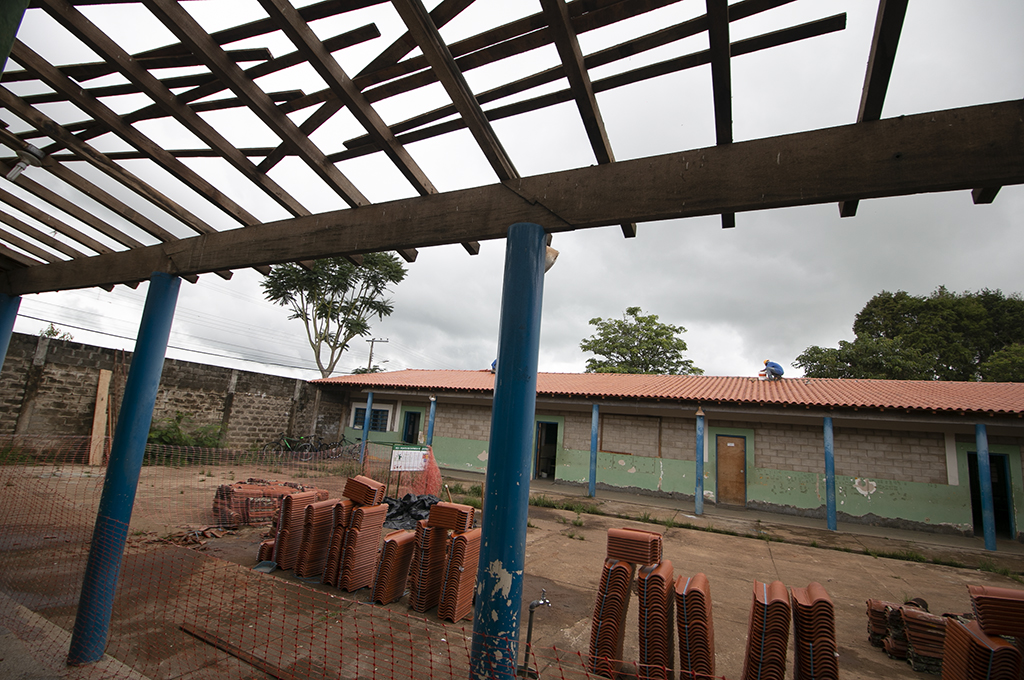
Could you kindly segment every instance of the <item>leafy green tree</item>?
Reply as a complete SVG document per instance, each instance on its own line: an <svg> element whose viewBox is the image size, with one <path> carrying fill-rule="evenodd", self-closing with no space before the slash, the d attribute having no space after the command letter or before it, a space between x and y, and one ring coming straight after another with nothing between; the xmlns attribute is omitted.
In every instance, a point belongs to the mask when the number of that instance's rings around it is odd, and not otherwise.
<svg viewBox="0 0 1024 680"><path fill-rule="evenodd" d="M687 344L676 335L687 331L684 327L659 322L657 315L643 315L640 307L628 307L621 319L592 318L588 323L597 329L595 335L583 340L580 346L582 350L596 354L599 358L588 358L585 372L612 373L702 375L703 370L693 365L692 360L682 358L682 354L687 348Z"/></svg>
<svg viewBox="0 0 1024 680"><path fill-rule="evenodd" d="M1024 344L1013 343L992 354L988 360L981 364L980 370L984 380L991 382L1024 382Z"/></svg>
<svg viewBox="0 0 1024 680"><path fill-rule="evenodd" d="M39 332L40 337L55 338L62 340L66 340L70 341L73 340L73 335L69 332L64 331L50 322L48 327Z"/></svg>
<svg viewBox="0 0 1024 680"><path fill-rule="evenodd" d="M271 301L291 309L290 319L302 319L318 367L323 377L329 377L353 338L370 334L370 320L375 316L379 321L393 312L392 301L386 298L389 285L400 283L406 276L406 269L393 253L371 253L363 256L362 265L356 265L343 258L331 258L315 260L310 270L293 263L275 267L262 283L265 297Z"/></svg>
<svg viewBox="0 0 1024 680"><path fill-rule="evenodd" d="M985 373L981 367L996 353L1008 345L1024 341L1024 300L1017 293L1007 296L997 289L956 294L941 286L928 296L914 296L904 291L893 293L883 291L872 298L856 316L853 327L856 337L853 342L841 342L838 349L813 346L806 349L793 363L811 377L858 377L897 379L980 380Z"/></svg>

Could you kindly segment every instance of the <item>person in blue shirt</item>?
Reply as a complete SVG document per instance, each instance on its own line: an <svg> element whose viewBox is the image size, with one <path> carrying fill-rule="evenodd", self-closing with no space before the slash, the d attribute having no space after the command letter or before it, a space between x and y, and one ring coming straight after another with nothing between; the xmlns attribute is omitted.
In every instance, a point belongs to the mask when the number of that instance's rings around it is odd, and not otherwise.
<svg viewBox="0 0 1024 680"><path fill-rule="evenodd" d="M781 378L784 372L783 367L778 363L768 360L764 360L765 370L765 375L768 380L776 380Z"/></svg>

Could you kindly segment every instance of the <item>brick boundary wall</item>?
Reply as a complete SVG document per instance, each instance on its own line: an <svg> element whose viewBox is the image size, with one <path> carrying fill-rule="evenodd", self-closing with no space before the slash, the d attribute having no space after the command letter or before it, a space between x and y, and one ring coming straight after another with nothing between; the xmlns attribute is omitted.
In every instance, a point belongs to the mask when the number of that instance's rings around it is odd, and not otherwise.
<svg viewBox="0 0 1024 680"><path fill-rule="evenodd" d="M0 376L0 434L89 436L91 432L101 369L111 371L108 436L113 431L132 354L126 351L102 348L71 341L14 333ZM310 433L316 390L303 380L165 358L155 409L153 423L181 412L190 417L194 425L223 424L226 432L225 447L244 449L257 447L283 433L306 434ZM331 440L340 436L339 423L347 406L324 394L317 406L318 433Z"/></svg>

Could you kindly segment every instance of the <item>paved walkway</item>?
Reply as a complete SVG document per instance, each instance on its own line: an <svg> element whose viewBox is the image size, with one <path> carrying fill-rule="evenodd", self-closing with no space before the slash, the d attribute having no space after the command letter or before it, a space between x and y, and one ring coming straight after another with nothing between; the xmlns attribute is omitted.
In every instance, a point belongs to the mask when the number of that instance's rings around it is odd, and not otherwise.
<svg viewBox="0 0 1024 680"><path fill-rule="evenodd" d="M537 479L531 481L530 494L597 505L604 514L626 516L633 519L645 517L660 523L670 522L708 530L766 537L794 544L887 556L900 554L914 561L924 561L1024 574L1024 543L999 538L996 551L985 551L983 538L933 532L915 531L839 521L837 531L828 531L824 519L781 514L705 503L702 516L694 515L694 502L663 495L650 495L598 488L594 499L587 497L587 486ZM446 483L482 484L484 474L467 471L442 469L442 475Z"/></svg>

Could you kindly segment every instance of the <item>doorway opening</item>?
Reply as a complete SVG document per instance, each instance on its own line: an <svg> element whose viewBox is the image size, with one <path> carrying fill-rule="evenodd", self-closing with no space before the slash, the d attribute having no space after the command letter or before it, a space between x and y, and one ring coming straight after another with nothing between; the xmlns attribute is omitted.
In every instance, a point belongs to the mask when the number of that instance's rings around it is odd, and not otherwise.
<svg viewBox="0 0 1024 680"><path fill-rule="evenodd" d="M417 411L406 411L404 421L402 439L403 443L414 444L418 444L418 437L420 429L420 424L421 414Z"/></svg>
<svg viewBox="0 0 1024 680"><path fill-rule="evenodd" d="M536 427L534 477L540 479L554 479L556 462L558 426L558 422L537 422Z"/></svg>
<svg viewBox="0 0 1024 680"><path fill-rule="evenodd" d="M716 440L717 486L717 504L737 506L742 507L746 505L746 438L741 436L717 435Z"/></svg>
<svg viewBox="0 0 1024 680"><path fill-rule="evenodd" d="M1015 537L1009 458L1008 454L989 453L995 527L997 537L1011 539ZM978 536L984 535L977 456L976 452L967 452L974 534Z"/></svg>

